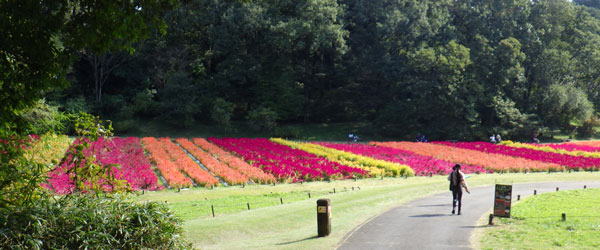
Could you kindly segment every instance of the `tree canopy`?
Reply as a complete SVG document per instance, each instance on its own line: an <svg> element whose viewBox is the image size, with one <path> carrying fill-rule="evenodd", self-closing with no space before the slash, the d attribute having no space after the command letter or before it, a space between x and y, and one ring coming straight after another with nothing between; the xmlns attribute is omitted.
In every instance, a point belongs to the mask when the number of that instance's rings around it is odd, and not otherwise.
<svg viewBox="0 0 600 250"><path fill-rule="evenodd" d="M160 119L178 127L188 127L198 123L228 125L233 121L289 123L367 122L381 135L412 138L418 131L440 139L483 139L486 133L504 133L516 136L528 136L539 127L564 128L580 123L592 117L600 103L600 17L595 1L531 0L380 0L236 1L192 0L164 14L166 36L156 32L148 39L134 45L135 53L119 55L99 49L92 50L96 58L121 57L117 68L107 73L100 91L92 76L99 68L82 53L73 68L71 87L51 95L50 101L71 110L75 104L113 119L116 129L125 129L137 119ZM577 100L577 104L567 101L566 106L556 107L556 100ZM93 38L102 41L107 33L101 30L103 35ZM131 24L145 20L142 15ZM260 125L256 128L274 128Z"/></svg>

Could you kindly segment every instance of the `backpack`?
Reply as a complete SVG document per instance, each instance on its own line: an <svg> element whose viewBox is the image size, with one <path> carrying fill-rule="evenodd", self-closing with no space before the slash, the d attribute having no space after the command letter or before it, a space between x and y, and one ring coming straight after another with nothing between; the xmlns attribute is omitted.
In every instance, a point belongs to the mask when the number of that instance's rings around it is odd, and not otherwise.
<svg viewBox="0 0 600 250"><path fill-rule="evenodd" d="M453 177L452 175L456 173L457 175L461 175L457 172L453 171L450 173L449 180L449 189L450 191L454 191L457 187L460 188L460 176L457 176L457 183L453 183L454 178Z"/></svg>

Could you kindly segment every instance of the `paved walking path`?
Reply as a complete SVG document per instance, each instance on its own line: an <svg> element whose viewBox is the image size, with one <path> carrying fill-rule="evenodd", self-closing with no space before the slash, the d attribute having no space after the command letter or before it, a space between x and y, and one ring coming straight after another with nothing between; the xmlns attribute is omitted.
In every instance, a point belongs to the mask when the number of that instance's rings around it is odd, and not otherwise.
<svg viewBox="0 0 600 250"><path fill-rule="evenodd" d="M477 225L478 220L487 212L491 211L493 204L494 186L473 188L470 195L464 191L462 215L451 215L451 208L452 194L449 192L419 199L384 213L364 224L350 233L339 248L343 250L368 249L471 249L469 239L473 229L485 225ZM554 192L557 186L561 190L582 189L585 184L589 187L600 187L600 182L589 181L584 182L529 183L513 185L513 201L518 194L522 197L532 195L534 188L538 193Z"/></svg>

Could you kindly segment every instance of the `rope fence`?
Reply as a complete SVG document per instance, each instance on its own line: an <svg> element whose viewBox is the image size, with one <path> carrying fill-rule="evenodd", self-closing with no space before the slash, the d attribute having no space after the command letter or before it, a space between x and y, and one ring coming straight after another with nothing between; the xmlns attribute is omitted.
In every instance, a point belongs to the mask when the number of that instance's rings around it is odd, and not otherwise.
<svg viewBox="0 0 600 250"><path fill-rule="evenodd" d="M361 190L361 186L351 186L353 187L332 188L331 190L313 191L306 191L293 194L285 195L274 197L268 201L246 202L241 202L237 204L225 205L213 203L195 204L193 206L198 208L205 217L215 217L220 214L226 214L234 212L240 212L245 210L249 210L266 207L288 204L293 202L302 201L310 199L322 197L328 195L332 195Z"/></svg>

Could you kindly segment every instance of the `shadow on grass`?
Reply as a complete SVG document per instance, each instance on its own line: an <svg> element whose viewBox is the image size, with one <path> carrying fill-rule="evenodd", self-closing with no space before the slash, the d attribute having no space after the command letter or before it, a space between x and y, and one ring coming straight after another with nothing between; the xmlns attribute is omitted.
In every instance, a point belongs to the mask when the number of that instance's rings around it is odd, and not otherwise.
<svg viewBox="0 0 600 250"><path fill-rule="evenodd" d="M413 215L408 217L440 217L449 216L449 214L422 214L420 215Z"/></svg>
<svg viewBox="0 0 600 250"><path fill-rule="evenodd" d="M278 245L287 245L296 243L308 240L315 239L319 238L319 237L315 235L315 236L308 237L303 239L292 241L284 242L275 244Z"/></svg>

